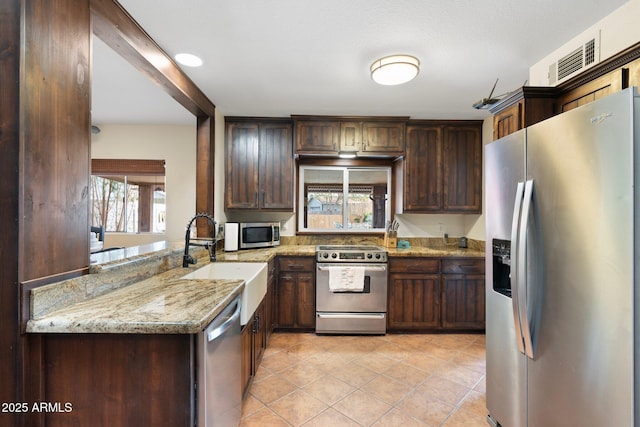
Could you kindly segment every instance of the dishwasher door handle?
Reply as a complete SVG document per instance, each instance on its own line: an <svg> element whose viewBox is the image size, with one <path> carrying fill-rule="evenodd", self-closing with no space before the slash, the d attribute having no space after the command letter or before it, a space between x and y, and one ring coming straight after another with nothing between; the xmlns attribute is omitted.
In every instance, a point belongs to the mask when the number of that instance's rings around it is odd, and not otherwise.
<svg viewBox="0 0 640 427"><path fill-rule="evenodd" d="M241 305L239 298L236 303L236 308L232 316L225 321L224 323L210 331L207 332L207 341L210 342L214 340L224 334L228 329L232 327L234 323L240 315Z"/></svg>

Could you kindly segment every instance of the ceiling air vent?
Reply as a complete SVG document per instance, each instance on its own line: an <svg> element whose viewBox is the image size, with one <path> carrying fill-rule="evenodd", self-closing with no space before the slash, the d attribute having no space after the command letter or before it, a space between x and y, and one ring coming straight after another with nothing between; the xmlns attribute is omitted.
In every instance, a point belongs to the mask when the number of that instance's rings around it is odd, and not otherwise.
<svg viewBox="0 0 640 427"><path fill-rule="evenodd" d="M579 73L589 67L593 65L599 61L599 42L600 38L598 32L598 36L590 39L585 43L562 57L549 66L549 85L555 85Z"/></svg>

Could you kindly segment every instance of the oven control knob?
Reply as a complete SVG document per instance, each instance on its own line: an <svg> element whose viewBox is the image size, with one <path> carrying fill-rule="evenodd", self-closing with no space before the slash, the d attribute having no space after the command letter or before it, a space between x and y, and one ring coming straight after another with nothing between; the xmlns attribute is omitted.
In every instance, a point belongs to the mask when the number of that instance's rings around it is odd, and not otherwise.
<svg viewBox="0 0 640 427"><path fill-rule="evenodd" d="M335 259L337 258L337 253L332 253L331 256L334 260Z"/></svg>
<svg viewBox="0 0 640 427"><path fill-rule="evenodd" d="M328 253L324 253L323 256L325 259L329 257L329 254Z"/></svg>
<svg viewBox="0 0 640 427"><path fill-rule="evenodd" d="M367 256L368 259L371 259L372 258L372 254L370 253L368 253Z"/></svg>
<svg viewBox="0 0 640 427"><path fill-rule="evenodd" d="M378 252L378 254L376 254L376 258L379 259L381 258L381 256Z"/></svg>

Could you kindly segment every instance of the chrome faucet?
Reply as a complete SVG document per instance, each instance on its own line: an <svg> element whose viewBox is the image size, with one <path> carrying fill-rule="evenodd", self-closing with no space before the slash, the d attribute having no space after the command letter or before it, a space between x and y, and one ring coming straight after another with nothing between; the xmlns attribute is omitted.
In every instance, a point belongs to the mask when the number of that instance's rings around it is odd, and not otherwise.
<svg viewBox="0 0 640 427"><path fill-rule="evenodd" d="M185 238L185 246L182 266L185 268L192 264L196 264L197 260L189 254L189 250L190 246L203 246L208 250L211 263L216 261L216 241L215 230L216 222L213 217L205 213L198 213L190 220L187 226ZM205 243L194 243L190 241L190 231L193 224L198 218L206 218L211 225L212 229L213 229L211 238L195 238L194 240L202 241Z"/></svg>

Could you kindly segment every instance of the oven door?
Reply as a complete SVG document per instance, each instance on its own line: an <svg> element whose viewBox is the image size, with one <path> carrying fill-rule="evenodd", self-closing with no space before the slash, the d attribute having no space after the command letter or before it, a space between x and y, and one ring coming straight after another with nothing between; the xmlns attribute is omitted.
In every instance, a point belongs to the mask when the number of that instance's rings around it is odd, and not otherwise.
<svg viewBox="0 0 640 427"><path fill-rule="evenodd" d="M318 263L316 273L316 311L321 312L360 313L381 313L386 312L387 300L387 264L362 264L340 263ZM364 289L360 291L332 291L329 285L330 269L342 267L364 267Z"/></svg>

